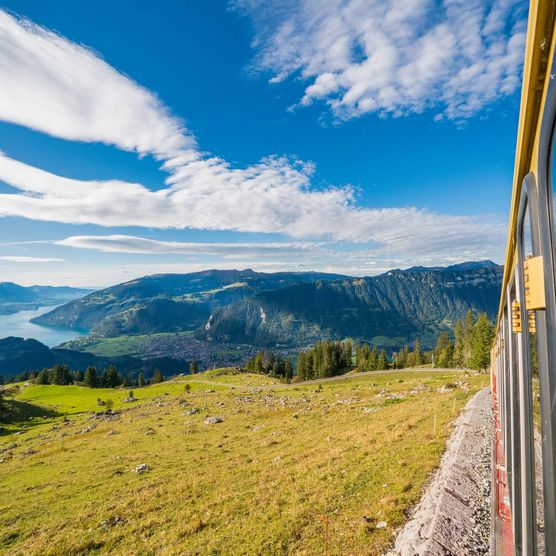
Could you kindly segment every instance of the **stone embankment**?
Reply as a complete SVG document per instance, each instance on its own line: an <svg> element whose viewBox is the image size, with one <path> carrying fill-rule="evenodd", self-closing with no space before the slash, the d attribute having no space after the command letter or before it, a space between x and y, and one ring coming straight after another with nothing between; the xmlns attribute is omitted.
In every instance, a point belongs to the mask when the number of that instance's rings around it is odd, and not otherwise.
<svg viewBox="0 0 556 556"><path fill-rule="evenodd" d="M420 502L413 512L410 520L398 534L394 547L386 556L473 556L491 553L491 504L490 500L491 482L492 418L492 401L490 389L484 389L475 395L468 403L456 421L454 430L450 438L439 468L433 477Z"/></svg>

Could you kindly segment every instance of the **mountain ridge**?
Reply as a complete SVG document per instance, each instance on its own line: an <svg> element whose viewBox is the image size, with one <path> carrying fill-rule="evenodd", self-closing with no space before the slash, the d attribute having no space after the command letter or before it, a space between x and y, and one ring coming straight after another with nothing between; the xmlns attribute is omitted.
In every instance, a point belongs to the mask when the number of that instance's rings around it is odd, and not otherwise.
<svg viewBox="0 0 556 556"><path fill-rule="evenodd" d="M296 282L343 278L344 275L313 272L295 272L261 273L251 270L223 270L211 269L194 273L149 275L93 292L85 297L70 302L32 320L36 324L88 330L95 334L109 337L127 334L145 334L159 332L170 332L196 329L204 323L215 309L263 291L285 287Z"/></svg>
<svg viewBox="0 0 556 556"><path fill-rule="evenodd" d="M373 277L352 278L333 281L298 284L282 289L259 294L214 312L207 323L196 331L196 337L215 342L240 342L268 347L306 345L325 338L341 339L347 337L388 347L399 347L420 337L426 347L431 347L438 332L449 329L454 321L464 316L467 311L486 312L492 319L497 312L503 267L489 261L477 263L464 263L450 267L395 270Z"/></svg>

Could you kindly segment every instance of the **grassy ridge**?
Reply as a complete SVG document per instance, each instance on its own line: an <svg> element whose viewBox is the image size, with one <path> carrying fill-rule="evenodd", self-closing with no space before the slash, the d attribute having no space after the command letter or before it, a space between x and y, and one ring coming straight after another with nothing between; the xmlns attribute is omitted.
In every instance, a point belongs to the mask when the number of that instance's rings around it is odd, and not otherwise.
<svg viewBox="0 0 556 556"><path fill-rule="evenodd" d="M261 376L210 373L136 390L137 403L121 404L128 391L90 390L78 387L32 386L23 390L16 401L59 413L36 416L26 428L14 423L0 440L0 549L7 554L163 554L323 554L325 542L330 554L380 554L393 538L394 532L404 521L407 510L417 501L427 477L438 463L454 417L473 392L488 382L484 377L427 371L361 376L314 385L283 385ZM126 406L116 420L92 419L98 397L113 399L115 408ZM204 425L205 417L221 415L223 423ZM151 470L142 474L134 473L135 466L146 462ZM183 415L190 408L199 408L199 414ZM376 528L380 520L388 523L386 528ZM191 392L185 393L185 381L191 384ZM468 384L453 388L462 379Z"/></svg>

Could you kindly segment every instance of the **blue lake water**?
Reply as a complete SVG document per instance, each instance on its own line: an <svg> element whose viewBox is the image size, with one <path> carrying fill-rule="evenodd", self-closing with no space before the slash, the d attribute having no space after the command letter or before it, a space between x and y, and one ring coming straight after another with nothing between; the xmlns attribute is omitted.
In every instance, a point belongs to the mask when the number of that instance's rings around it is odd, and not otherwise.
<svg viewBox="0 0 556 556"><path fill-rule="evenodd" d="M26 338L33 338L45 344L50 347L56 346L62 343L85 335L83 332L62 328L53 328L40 326L29 322L30 319L45 313L57 306L49 306L34 310L29 310L23 311L10 315L0 315L0 339L9 336L14 336Z"/></svg>

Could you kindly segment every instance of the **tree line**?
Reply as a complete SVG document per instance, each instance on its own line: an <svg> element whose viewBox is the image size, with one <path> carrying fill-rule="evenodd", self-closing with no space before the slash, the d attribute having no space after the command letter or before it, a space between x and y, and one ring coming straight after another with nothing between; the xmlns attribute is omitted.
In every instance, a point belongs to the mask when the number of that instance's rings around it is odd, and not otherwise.
<svg viewBox="0 0 556 556"><path fill-rule="evenodd" d="M473 368L479 370L486 370L490 364L490 351L494 338L494 326L486 313L481 313L477 317L469 310L465 318L457 321L454 328L454 337L453 341L447 331L439 334L433 353L433 367L444 367Z"/></svg>
<svg viewBox="0 0 556 556"><path fill-rule="evenodd" d="M280 355L276 355L270 351L260 351L248 360L245 365L246 369L252 372L268 375L275 378L280 378L290 382L293 377L293 370L291 362L287 359L282 358Z"/></svg>
<svg viewBox="0 0 556 556"><path fill-rule="evenodd" d="M299 354L297 362L297 376L299 380L308 380L329 377L344 373L352 367L353 344L350 340L338 341L325 340L316 344L310 349Z"/></svg>
<svg viewBox="0 0 556 556"><path fill-rule="evenodd" d="M43 369L38 372L23 372L16 376L8 378L7 383L32 381L36 384L43 385L59 385L82 384L85 386L93 388L111 388L136 386L141 387L153 383L162 383L165 379L164 375L160 369L156 369L152 379L146 379L142 371L135 376L130 373L123 376L114 365L110 365L103 370L99 370L93 366L87 367L85 371L77 370L71 370L67 364L57 364L52 367Z"/></svg>

